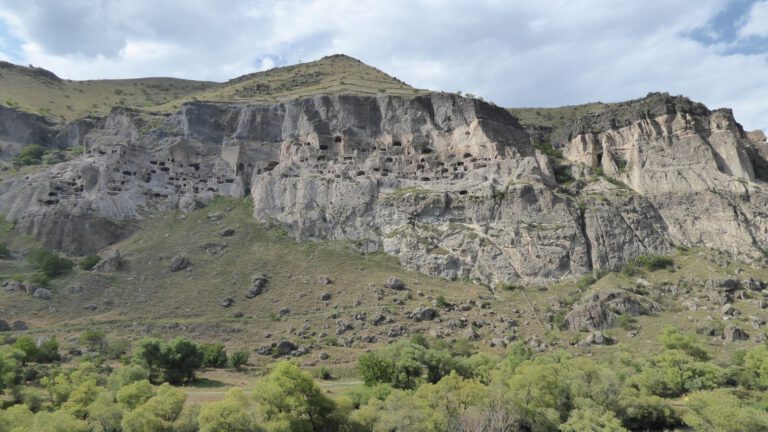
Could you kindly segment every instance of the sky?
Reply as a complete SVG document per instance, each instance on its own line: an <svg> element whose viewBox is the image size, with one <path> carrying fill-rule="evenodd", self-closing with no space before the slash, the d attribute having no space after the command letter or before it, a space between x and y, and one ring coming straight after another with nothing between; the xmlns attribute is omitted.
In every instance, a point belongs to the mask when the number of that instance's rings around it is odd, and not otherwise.
<svg viewBox="0 0 768 432"><path fill-rule="evenodd" d="M273 0L0 0L0 60L46 68L67 79L84 79L168 76L192 79L223 81L243 74L344 52L422 89L469 92L506 107L557 106L597 101L612 102L642 97L652 90L683 94L712 108L731 107L746 129L768 129L768 0Z"/></svg>

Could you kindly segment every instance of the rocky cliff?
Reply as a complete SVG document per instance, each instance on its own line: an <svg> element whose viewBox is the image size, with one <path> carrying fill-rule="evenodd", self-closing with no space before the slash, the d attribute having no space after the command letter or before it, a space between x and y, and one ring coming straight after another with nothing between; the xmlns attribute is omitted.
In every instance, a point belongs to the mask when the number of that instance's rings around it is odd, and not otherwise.
<svg viewBox="0 0 768 432"><path fill-rule="evenodd" d="M636 256L669 252L673 245L713 247L758 260L767 244L764 144L749 139L727 110L711 111L686 99L655 95L573 122L552 136L568 161L554 161L533 147L531 137L508 111L477 100L437 93L412 96L321 95L278 103L191 102L174 114L160 115L118 108L105 118L79 121L58 129L62 145L83 144L87 153L80 158L0 182L0 212L17 221L17 229L37 236L44 244L77 254L95 251L130 233L135 221L154 211L176 208L189 212L217 195L253 196L255 219L287 228L296 238L349 240L365 252L382 251L397 256L405 267L449 279L466 278L485 283L550 280L616 267Z"/></svg>

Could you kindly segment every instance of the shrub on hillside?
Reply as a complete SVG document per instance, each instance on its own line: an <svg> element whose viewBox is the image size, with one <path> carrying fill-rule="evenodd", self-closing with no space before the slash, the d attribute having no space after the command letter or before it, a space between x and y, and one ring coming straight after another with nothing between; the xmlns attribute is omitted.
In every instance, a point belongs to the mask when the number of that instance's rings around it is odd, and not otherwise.
<svg viewBox="0 0 768 432"><path fill-rule="evenodd" d="M36 165L42 163L42 158L45 153L45 149L42 145L32 144L23 147L18 155L14 159L14 163L21 166L32 165Z"/></svg>
<svg viewBox="0 0 768 432"><path fill-rule="evenodd" d="M34 251L29 255L28 260L38 271L51 278L55 278L65 274L71 270L74 266L74 262L67 258L61 257L53 251L42 248Z"/></svg>
<svg viewBox="0 0 768 432"><path fill-rule="evenodd" d="M82 258L78 264L81 269L88 271L92 269L101 259L98 255L89 255Z"/></svg>

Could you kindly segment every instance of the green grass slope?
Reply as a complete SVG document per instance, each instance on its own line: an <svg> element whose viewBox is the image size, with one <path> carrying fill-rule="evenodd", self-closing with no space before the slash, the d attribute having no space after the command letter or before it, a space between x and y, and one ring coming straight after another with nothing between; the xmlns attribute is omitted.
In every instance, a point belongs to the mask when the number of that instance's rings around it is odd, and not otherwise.
<svg viewBox="0 0 768 432"><path fill-rule="evenodd" d="M88 115L105 115L115 106L127 106L139 108L148 108L187 96L213 87L217 83L169 78L152 78L113 80L99 80L77 81L62 79L50 72L40 68L18 66L5 62L0 62L0 103L7 106L65 121L70 121Z"/></svg>

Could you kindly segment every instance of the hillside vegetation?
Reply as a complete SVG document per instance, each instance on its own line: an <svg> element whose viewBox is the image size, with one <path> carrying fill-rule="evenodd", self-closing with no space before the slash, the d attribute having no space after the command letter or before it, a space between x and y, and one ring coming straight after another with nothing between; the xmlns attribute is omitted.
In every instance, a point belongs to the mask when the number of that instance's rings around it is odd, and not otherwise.
<svg viewBox="0 0 768 432"><path fill-rule="evenodd" d="M169 112L177 110L182 103L195 100L224 101L274 102L319 94L414 95L421 92L379 70L350 57L342 55L334 55L317 61L282 67L242 76L223 83L167 78L116 79L78 81L60 78L51 72L40 68L19 66L0 61L0 104L63 121L71 121L88 115L101 116L108 114L114 106L123 106L149 111Z"/></svg>

